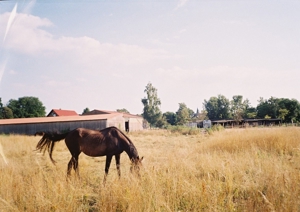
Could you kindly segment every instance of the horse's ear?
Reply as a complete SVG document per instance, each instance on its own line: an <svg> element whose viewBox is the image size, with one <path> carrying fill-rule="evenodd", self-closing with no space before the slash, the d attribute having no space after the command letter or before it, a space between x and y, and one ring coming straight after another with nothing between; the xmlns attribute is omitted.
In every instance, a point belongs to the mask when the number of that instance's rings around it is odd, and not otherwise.
<svg viewBox="0 0 300 212"><path fill-rule="evenodd" d="M144 158L144 156L142 156L140 160L140 163Z"/></svg>

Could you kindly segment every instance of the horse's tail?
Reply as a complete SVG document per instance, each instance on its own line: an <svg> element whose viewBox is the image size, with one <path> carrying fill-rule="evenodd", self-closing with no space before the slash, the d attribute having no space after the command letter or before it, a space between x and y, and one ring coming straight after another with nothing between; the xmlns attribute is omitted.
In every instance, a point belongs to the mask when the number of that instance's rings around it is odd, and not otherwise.
<svg viewBox="0 0 300 212"><path fill-rule="evenodd" d="M43 136L38 143L36 147L36 150L45 153L46 150L48 150L49 154L49 156L53 164L57 163L56 162L52 157L52 153L54 148L55 142L57 142L63 139L67 136L69 132L63 134L55 133L42 132L38 132L34 134L37 135L41 135Z"/></svg>

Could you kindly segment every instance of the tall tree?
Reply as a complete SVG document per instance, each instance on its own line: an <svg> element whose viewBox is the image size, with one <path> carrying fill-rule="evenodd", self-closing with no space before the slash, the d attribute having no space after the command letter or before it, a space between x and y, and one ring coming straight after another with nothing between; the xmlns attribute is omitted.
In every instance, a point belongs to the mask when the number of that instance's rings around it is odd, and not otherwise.
<svg viewBox="0 0 300 212"><path fill-rule="evenodd" d="M187 107L185 103L179 103L179 108L177 112L176 113L177 121L177 125L183 125L187 123L187 122L191 120L191 116L195 113L192 110Z"/></svg>
<svg viewBox="0 0 300 212"><path fill-rule="evenodd" d="M203 105L206 111L207 111L207 116L210 118L208 119L215 120L226 119L230 118L230 103L228 99L224 96L222 95L218 95L218 97L212 97L207 101L208 100L204 100L204 104Z"/></svg>
<svg viewBox="0 0 300 212"><path fill-rule="evenodd" d="M206 111L207 111L207 115L209 119L213 120L217 120L218 118L218 98L216 97L210 97L210 99L208 100L204 100L204 101L203 105Z"/></svg>
<svg viewBox="0 0 300 212"><path fill-rule="evenodd" d="M246 117L247 110L250 106L249 100L247 99L243 101L243 96L239 95L235 95L231 101L230 103L231 105L231 114L233 119L238 122L242 120L243 120L244 117Z"/></svg>
<svg viewBox="0 0 300 212"><path fill-rule="evenodd" d="M147 95L147 97L145 97L141 100L144 106L142 115L144 118L144 119L148 121L151 127L156 127L156 122L157 124L158 120L162 118L162 114L160 108L161 102L157 94L157 89L150 83L148 83L144 91Z"/></svg>
<svg viewBox="0 0 300 212"><path fill-rule="evenodd" d="M13 113L14 118L20 118L39 117L44 117L46 114L45 107L44 107L42 102L36 97L22 97L17 100L12 99L8 101L7 107L11 109Z"/></svg>

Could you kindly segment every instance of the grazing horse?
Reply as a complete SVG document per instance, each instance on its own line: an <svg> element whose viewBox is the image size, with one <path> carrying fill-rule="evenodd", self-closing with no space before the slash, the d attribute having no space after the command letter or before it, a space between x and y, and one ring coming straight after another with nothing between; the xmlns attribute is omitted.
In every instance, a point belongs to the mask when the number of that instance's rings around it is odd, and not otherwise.
<svg viewBox="0 0 300 212"><path fill-rule="evenodd" d="M55 163L54 159L52 158L52 154L55 142L65 139L65 143L70 152L72 156L68 164L67 173L68 177L70 175L72 167L79 176L78 167L78 158L81 152L89 156L93 157L106 156L105 173L104 182L108 173L111 161L113 156L115 156L116 164L119 177L120 177L120 154L124 151L126 152L132 162L133 168L137 170L143 158L140 159L137 150L131 140L121 131L115 127L110 127L99 131L82 128L78 128L66 133L59 134L59 133L38 132L34 135L39 135L43 136L36 146L36 150L42 151L44 152L48 150L51 161Z"/></svg>

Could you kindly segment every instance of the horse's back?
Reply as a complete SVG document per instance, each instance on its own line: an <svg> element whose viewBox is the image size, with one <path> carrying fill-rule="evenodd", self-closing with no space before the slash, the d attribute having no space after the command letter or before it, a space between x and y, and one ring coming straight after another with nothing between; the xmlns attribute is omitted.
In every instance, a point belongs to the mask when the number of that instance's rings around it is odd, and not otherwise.
<svg viewBox="0 0 300 212"><path fill-rule="evenodd" d="M94 130L87 129L83 128L78 128L70 132L65 141L70 151L75 148L79 151L84 153L89 156L103 156L111 153L116 151L118 148L118 141L112 138L110 130L105 132Z"/></svg>

